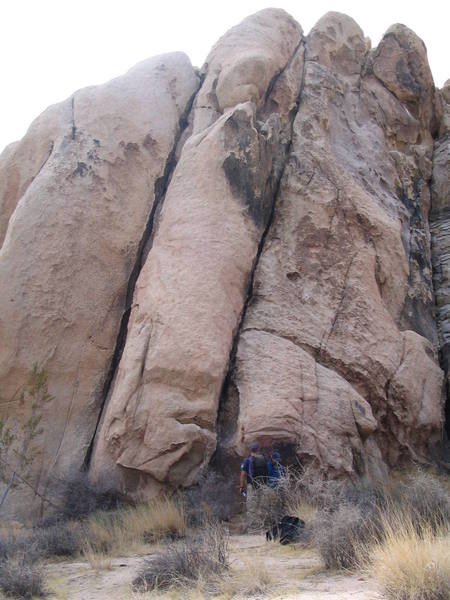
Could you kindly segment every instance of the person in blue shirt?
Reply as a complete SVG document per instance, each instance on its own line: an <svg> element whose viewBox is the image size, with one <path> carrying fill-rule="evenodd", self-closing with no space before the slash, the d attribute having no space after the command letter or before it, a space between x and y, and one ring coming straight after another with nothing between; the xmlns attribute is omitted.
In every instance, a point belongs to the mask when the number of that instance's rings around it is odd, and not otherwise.
<svg viewBox="0 0 450 600"><path fill-rule="evenodd" d="M266 460L260 451L260 447L258 442L253 442L250 446L250 454L242 463L240 469L241 469L240 478L240 493L245 498L247 494L247 483L251 484L254 487L259 487L267 482L268 473L267 470Z"/></svg>
<svg viewBox="0 0 450 600"><path fill-rule="evenodd" d="M281 458L279 453L275 451L271 455L269 461L267 462L268 478L268 485L273 488L277 487L280 483L281 479L285 477L285 472L284 468L281 463Z"/></svg>

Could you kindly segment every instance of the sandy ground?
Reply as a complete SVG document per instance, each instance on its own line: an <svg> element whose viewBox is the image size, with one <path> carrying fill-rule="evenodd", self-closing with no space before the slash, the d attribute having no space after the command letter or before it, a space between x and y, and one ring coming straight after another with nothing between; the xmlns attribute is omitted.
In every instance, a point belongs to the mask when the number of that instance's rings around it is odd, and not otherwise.
<svg viewBox="0 0 450 600"><path fill-rule="evenodd" d="M283 547L276 543L267 543L262 535L231 535L229 542L231 572L236 573L248 581L257 580L259 576L264 580L264 573L269 573L270 577L261 587L250 592L241 589L241 595L233 597L242 599L246 598L280 600L375 600L384 597L378 592L374 583L361 575L325 571L318 555L314 550L293 546ZM149 546L147 555L114 558L107 561L96 570L85 562L62 562L50 564L48 568L48 575L53 598L60 600L122 600L156 598L168 598L157 594L133 594L131 590L131 582L148 557L155 553L155 549ZM171 594L170 598L187 599L191 597L186 591ZM194 597L201 598L201 594Z"/></svg>

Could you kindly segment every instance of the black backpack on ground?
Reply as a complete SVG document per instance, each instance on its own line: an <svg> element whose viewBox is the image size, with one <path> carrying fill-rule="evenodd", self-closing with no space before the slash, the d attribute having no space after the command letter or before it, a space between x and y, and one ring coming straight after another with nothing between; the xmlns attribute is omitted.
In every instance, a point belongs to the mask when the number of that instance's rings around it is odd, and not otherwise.
<svg viewBox="0 0 450 600"><path fill-rule="evenodd" d="M304 537L303 535L305 527L305 522L297 517L289 516L284 516L279 522L266 532L266 539L267 541L279 539L281 545L286 545L300 540Z"/></svg>

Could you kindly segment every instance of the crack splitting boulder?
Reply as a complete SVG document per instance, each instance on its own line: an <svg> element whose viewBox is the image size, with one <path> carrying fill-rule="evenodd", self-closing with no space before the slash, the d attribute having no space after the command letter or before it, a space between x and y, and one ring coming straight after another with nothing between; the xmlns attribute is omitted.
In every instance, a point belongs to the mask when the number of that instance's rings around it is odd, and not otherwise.
<svg viewBox="0 0 450 600"><path fill-rule="evenodd" d="M221 412L220 443L227 453L243 455L250 440L291 445L302 460L310 460L333 475L364 473L382 477L386 464L397 465L403 456L423 457L429 444L439 439L442 423L442 374L437 361L430 259L428 222L432 116L435 98L423 43L403 25L391 28L375 51L368 53L362 31L351 18L331 12L320 20L307 38L304 89L295 122L292 149L282 181L273 224L256 270L252 297L240 333L235 362Z"/></svg>
<svg viewBox="0 0 450 600"><path fill-rule="evenodd" d="M6 189L4 197L8 206L18 203L10 219L5 240L0 253L0 376L1 416L14 429L28 418L31 407L20 404L20 393L35 362L46 369L53 401L45 407L41 424L43 432L36 440L40 448L30 466L29 479L45 491L49 474L55 478L72 474L81 467L94 432L102 401L102 392L111 362L126 298L128 281L138 256L140 243L155 199L155 193L180 130L179 122L198 86L198 77L185 54L175 53L144 61L122 76L106 84L81 90L61 105L54 107L34 123L29 132L6 156ZM18 513L20 506L29 515L32 493L26 488L17 490L23 501L14 508L13 493L4 508ZM33 162L16 162L35 152L38 158ZM41 169L43 155L48 153L50 139L54 149ZM21 183L15 186L16 197L11 193L13 179Z"/></svg>
<svg viewBox="0 0 450 600"><path fill-rule="evenodd" d="M125 347L97 441L91 472L94 479L102 475L109 464L108 478L119 475L128 489L147 494L155 493L162 484L172 486L191 484L201 469L207 465L216 446L216 424L218 403L235 335L246 298L249 280L262 236L271 214L276 183L281 171L301 82L302 66L301 29L285 11L269 9L250 17L223 37L208 56L206 77L194 105L194 132L184 146L164 201L156 234L137 283ZM216 109L204 108L209 100Z"/></svg>
<svg viewBox="0 0 450 600"><path fill-rule="evenodd" d="M435 264L442 266L442 280L436 279L443 332L445 328L445 255L445 206L445 164L439 150L445 145L447 113L442 118L423 43L404 26L393 26L373 52L354 21L335 12L323 17L304 41L300 26L282 10L268 9L248 18L221 38L208 57L185 131L180 127L200 80L182 53L150 59L111 83L82 91L37 118L23 140L8 147L0 158L0 285L0 371L1 417L13 426L27 418L31 407L18 403L19 390L36 360L47 369L53 401L44 409L43 435L29 476L45 494L50 470L55 476L73 475L93 446L90 474L96 482L105 477L138 497L193 482L218 445L218 457L243 455L248 440L292 445L301 459L310 459L331 474L367 473L376 477L407 456L422 457L442 426L442 373L437 364L428 220L433 141L440 120L442 137L435 151ZM9 512L31 514L32 496L19 487L10 498L22 498ZM131 308L127 333L120 323L125 308Z"/></svg>

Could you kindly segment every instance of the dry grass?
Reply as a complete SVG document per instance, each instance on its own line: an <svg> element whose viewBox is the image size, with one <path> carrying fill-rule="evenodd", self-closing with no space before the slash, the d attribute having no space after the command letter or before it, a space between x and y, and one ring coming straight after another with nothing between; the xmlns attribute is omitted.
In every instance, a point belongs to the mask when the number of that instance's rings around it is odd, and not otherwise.
<svg viewBox="0 0 450 600"><path fill-rule="evenodd" d="M228 537L223 527L216 523L210 523L208 527L198 535L190 539L174 543L162 549L142 567L133 583L134 591L167 590L173 588L185 589L198 587L201 581L208 583L228 569Z"/></svg>
<svg viewBox="0 0 450 600"><path fill-rule="evenodd" d="M121 525L133 539L140 538L144 541L157 541L167 537L176 538L184 537L186 532L186 522L183 507L172 499L168 497L162 497L123 512L121 518Z"/></svg>
<svg viewBox="0 0 450 600"><path fill-rule="evenodd" d="M222 600L231 600L235 598L250 598L254 596L266 595L280 580L271 571L268 567L263 557L256 555L242 560L239 565L239 569L235 568L231 570L220 580L215 583L215 595Z"/></svg>
<svg viewBox="0 0 450 600"><path fill-rule="evenodd" d="M61 576L57 577L50 577L48 580L48 589L50 598L61 600L69 600L69 586L65 578Z"/></svg>
<svg viewBox="0 0 450 600"><path fill-rule="evenodd" d="M185 537L186 531L186 522L182 506L170 498L162 497L132 508L123 509L113 512L97 512L90 516L87 521L83 546L88 545L94 553L118 555L137 550L144 543L155 542L168 538L173 539Z"/></svg>
<svg viewBox="0 0 450 600"><path fill-rule="evenodd" d="M449 527L438 529L425 522L418 528L417 523L412 516L405 513L399 512L383 516L383 524L384 534L381 540L363 548L363 561L368 571L382 586L387 597L393 600L448 600L450 596L450 531Z"/></svg>
<svg viewBox="0 0 450 600"><path fill-rule="evenodd" d="M298 497L294 497L291 499L289 499L286 506L287 514L297 517L305 522L307 526L311 524L314 520L317 515L318 511L318 507L312 503L302 499Z"/></svg>
<svg viewBox="0 0 450 600"><path fill-rule="evenodd" d="M107 570L112 570L112 560L111 556L105 553L97 551L87 542L83 548L83 555L85 559L89 564L92 569L96 571Z"/></svg>
<svg viewBox="0 0 450 600"><path fill-rule="evenodd" d="M136 592L132 590L124 592L119 598L119 600L191 600L206 600L211 598L211 594L205 589L205 583L200 579L195 586L174 587L164 591L156 590L145 592ZM215 600L222 600L216 597Z"/></svg>

